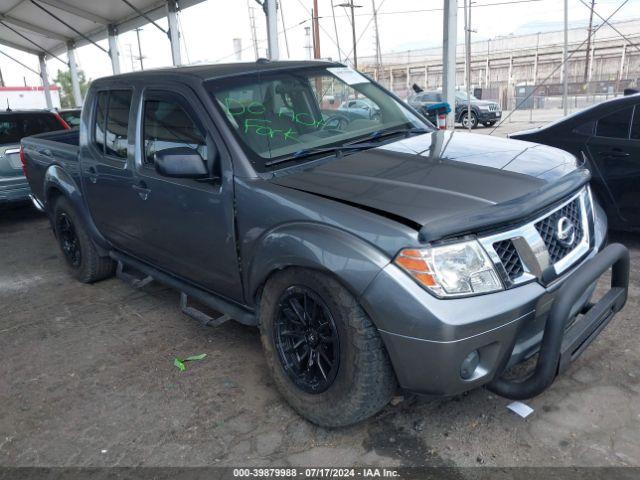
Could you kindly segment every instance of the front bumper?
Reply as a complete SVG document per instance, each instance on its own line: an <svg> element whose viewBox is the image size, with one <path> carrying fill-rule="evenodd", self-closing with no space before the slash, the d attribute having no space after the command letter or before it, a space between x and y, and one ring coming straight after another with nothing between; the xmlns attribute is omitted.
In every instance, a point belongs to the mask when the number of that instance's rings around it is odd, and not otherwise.
<svg viewBox="0 0 640 480"><path fill-rule="evenodd" d="M562 324L561 334L555 334L555 341L564 341L557 358L549 358L553 373L551 380L584 350L623 305L626 298L628 278L624 281L618 280L608 294L586 314L565 330L565 326L588 306L598 277L618 259L611 260L610 247L603 251L599 251L604 242L604 232L599 232L592 251L568 272L548 286L533 282L501 292L465 298L442 300L433 297L393 264L388 265L367 289L361 301L379 330L388 352L400 385L404 388L418 393L438 395L457 394L491 382L492 388L506 369L534 355L540 349L546 327L552 324ZM479 355L479 363L470 377L461 378L461 366L466 357L476 350ZM558 305L568 308L566 312L558 314ZM621 246L616 246L625 255L627 251ZM526 398L518 395L510 395L514 398Z"/></svg>
<svg viewBox="0 0 640 480"><path fill-rule="evenodd" d="M492 122L496 122L502 119L502 111L488 111L478 110L478 119L479 123Z"/></svg>

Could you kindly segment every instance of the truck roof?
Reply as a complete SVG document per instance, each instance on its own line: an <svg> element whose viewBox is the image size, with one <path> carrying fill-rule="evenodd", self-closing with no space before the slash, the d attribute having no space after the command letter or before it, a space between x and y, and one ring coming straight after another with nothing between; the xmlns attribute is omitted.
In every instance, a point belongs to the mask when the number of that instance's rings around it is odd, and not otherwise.
<svg viewBox="0 0 640 480"><path fill-rule="evenodd" d="M155 76L160 77L166 77L167 74L179 74L192 77L198 77L204 81L232 76L285 69L289 69L315 67L337 67L345 65L336 62L319 60L293 61L271 61L264 59L260 59L254 62L243 62L212 64L206 64L176 67L168 67L127 73L103 78L110 80L142 78L148 79ZM97 79L98 82L103 79Z"/></svg>

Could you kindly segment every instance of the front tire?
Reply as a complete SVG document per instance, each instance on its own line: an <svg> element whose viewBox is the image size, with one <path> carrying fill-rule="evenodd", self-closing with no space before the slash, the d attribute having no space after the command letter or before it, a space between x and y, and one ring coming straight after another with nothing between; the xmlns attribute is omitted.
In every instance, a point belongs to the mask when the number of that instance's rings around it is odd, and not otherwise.
<svg viewBox="0 0 640 480"><path fill-rule="evenodd" d="M112 276L115 269L115 263L109 257L101 257L98 253L83 224L70 202L64 197L59 197L53 207L53 223L55 234L64 257L65 262L72 276L82 283L92 283Z"/></svg>
<svg viewBox="0 0 640 480"><path fill-rule="evenodd" d="M472 110L471 115L468 120L468 112L464 111L461 116L460 118L460 122L464 128L468 129L469 127L469 123L471 123L471 129L473 129L477 128L478 124L478 119L476 114L475 114Z"/></svg>
<svg viewBox="0 0 640 480"><path fill-rule="evenodd" d="M396 390L396 379L385 349L377 330L353 296L332 277L316 271L292 268L274 274L264 287L260 307L260 334L268 365L278 389L295 411L315 424L326 427L338 427L354 424L373 415L387 404Z"/></svg>

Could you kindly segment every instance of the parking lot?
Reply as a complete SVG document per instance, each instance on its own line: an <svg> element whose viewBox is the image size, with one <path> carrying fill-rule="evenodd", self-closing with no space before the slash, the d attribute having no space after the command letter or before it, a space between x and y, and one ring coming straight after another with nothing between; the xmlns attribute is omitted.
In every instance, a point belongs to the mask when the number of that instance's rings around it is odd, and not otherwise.
<svg viewBox="0 0 640 480"><path fill-rule="evenodd" d="M92 285L77 284L67 273L45 216L28 207L3 211L0 217L0 349L4 356L0 369L0 463L6 466L78 466L323 465L538 466L640 465L640 327L638 320L640 275L634 267L640 260L640 236L613 233L610 239L625 243L632 251L631 284L627 306L582 356L547 392L527 402L536 411L524 420L505 408L510 402L483 389L448 399L418 398L401 392L379 415L351 428L331 430L316 427L296 415L278 395L267 371L257 331L230 321L217 328L204 327L179 312L178 293L155 284L136 291L115 278ZM182 373L173 364L174 358L206 353L205 360L189 363ZM530 127L524 120L508 124L495 134Z"/></svg>

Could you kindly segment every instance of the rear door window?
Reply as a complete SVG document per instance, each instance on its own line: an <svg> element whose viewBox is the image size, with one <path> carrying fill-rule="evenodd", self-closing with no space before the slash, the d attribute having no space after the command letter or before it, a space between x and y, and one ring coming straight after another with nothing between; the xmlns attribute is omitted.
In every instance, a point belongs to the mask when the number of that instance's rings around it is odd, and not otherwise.
<svg viewBox="0 0 640 480"><path fill-rule="evenodd" d="M132 92L128 90L111 90L113 91L98 92L97 99L94 134L94 141L97 148L107 155L125 160L127 157L129 116L132 97Z"/></svg>
<svg viewBox="0 0 640 480"><path fill-rule="evenodd" d="M109 155L124 159L128 158L127 156L129 114L132 94L131 91L110 91L106 124L105 147L105 153Z"/></svg>
<svg viewBox="0 0 640 480"><path fill-rule="evenodd" d="M635 110L634 117L631 130L631 139L638 140L640 140L640 104L635 106Z"/></svg>
<svg viewBox="0 0 640 480"><path fill-rule="evenodd" d="M40 113L9 113L0 115L0 144L15 144L20 143L21 139L25 137L51 131L60 130L64 128L62 124L57 120L53 114L45 112Z"/></svg>
<svg viewBox="0 0 640 480"><path fill-rule="evenodd" d="M97 148L102 152L104 152L104 138L106 115L108 99L108 92L104 91L97 94L94 135L94 142Z"/></svg>
<svg viewBox="0 0 640 480"><path fill-rule="evenodd" d="M617 111L613 113L603 117L598 120L596 130L596 136L603 137L625 139L629 139L629 131L633 113L633 106L625 109Z"/></svg>

